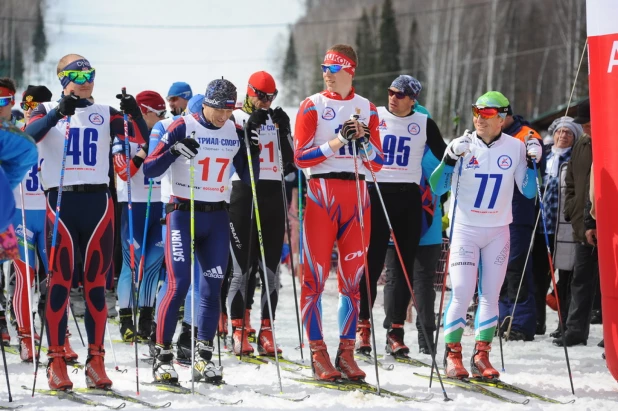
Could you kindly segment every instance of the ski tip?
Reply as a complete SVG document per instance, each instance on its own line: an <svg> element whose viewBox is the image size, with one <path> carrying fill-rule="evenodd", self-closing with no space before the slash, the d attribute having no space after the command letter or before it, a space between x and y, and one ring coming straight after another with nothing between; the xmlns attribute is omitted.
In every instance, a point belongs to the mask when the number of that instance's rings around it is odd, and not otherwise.
<svg viewBox="0 0 618 411"><path fill-rule="evenodd" d="M524 405L527 405L530 401L530 399L527 399L520 404Z"/></svg>

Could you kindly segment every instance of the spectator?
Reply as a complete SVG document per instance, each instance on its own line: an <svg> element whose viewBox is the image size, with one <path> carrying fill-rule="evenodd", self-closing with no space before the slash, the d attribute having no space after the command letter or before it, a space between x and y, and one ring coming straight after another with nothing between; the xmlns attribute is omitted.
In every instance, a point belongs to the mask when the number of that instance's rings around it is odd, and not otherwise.
<svg viewBox="0 0 618 411"><path fill-rule="evenodd" d="M533 341L536 328L536 307L533 292L533 282L532 265L526 263L535 223L535 199L526 198L515 186L512 203L513 221L510 225L510 251L506 277L501 290L499 304L500 309L499 314L502 333L508 328L508 321L504 321L513 315L511 329L507 339ZM509 105L503 129L503 133L510 135L524 142L529 133L533 132L533 138L537 138L542 146L542 139L539 135L522 116L514 115L511 106ZM545 162L542 158L537 168L543 172ZM517 312L513 313L513 307L517 298Z"/></svg>
<svg viewBox="0 0 618 411"><path fill-rule="evenodd" d="M566 220L572 222L574 238L577 242L575 252L575 264L571 284L571 298L567 317L564 343L568 346L587 344L596 285L599 277L598 266L598 257L596 245L596 222L592 219L584 220L584 212L589 196L590 176L592 161L592 144L589 99L578 105L577 115L574 122L582 125L585 134L577 140L573 147L572 154L566 177L566 203L564 213ZM552 342L558 346L563 346L563 340L559 336Z"/></svg>
<svg viewBox="0 0 618 411"><path fill-rule="evenodd" d="M561 183L564 179L564 172L561 171L564 164L570 161L573 144L583 133L581 126L573 122L573 118L565 116L555 120L549 127L549 134L552 138L550 151L546 158L546 169L543 175L543 186L545 190L543 197L543 202L546 218L547 232L540 220L538 224L535 237L531 263L533 268L535 288L536 314L536 335L544 335L546 330L546 297L551 277L549 273L549 263L544 235L547 233L552 254L557 259L554 246L558 225L558 217L559 203L563 203L564 194L561 190ZM571 272L560 269L560 291L563 285L563 290L566 291L567 281L571 276ZM563 322L566 318L566 309L561 309L568 306L566 298L560 297L561 311L563 315Z"/></svg>

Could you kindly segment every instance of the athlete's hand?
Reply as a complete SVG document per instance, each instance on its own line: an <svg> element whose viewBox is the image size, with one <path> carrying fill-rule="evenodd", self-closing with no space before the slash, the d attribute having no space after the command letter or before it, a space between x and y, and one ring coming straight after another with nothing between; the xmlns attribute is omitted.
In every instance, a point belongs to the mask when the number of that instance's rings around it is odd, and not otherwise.
<svg viewBox="0 0 618 411"><path fill-rule="evenodd" d="M360 129L358 121L353 119L351 119L344 122L338 136L338 138L342 143L346 144L350 141L356 138L360 133Z"/></svg>
<svg viewBox="0 0 618 411"><path fill-rule="evenodd" d="M79 98L73 94L65 95L61 100L56 109L56 112L60 119L66 116L71 116L75 114L75 112Z"/></svg>
<svg viewBox="0 0 618 411"><path fill-rule="evenodd" d="M120 99L120 110L127 114L131 116L132 119L137 119L142 117L142 113L135 99L132 95L126 94L117 94L115 98Z"/></svg>
<svg viewBox="0 0 618 411"><path fill-rule="evenodd" d="M527 156L528 160L535 161L538 163L541 159L543 154L543 150L541 145L538 139L534 138L530 138L526 143L526 148Z"/></svg>
<svg viewBox="0 0 618 411"><path fill-rule="evenodd" d="M470 151L470 146L472 142L471 138L467 135L462 136L452 140L447 147L446 153L451 159L456 160L461 156Z"/></svg>
<svg viewBox="0 0 618 411"><path fill-rule="evenodd" d="M177 142L170 148L170 152L176 157L178 157L181 155L190 160L196 156L198 152L199 144L195 139L187 137Z"/></svg>
<svg viewBox="0 0 618 411"><path fill-rule="evenodd" d="M280 128L290 127L290 119L289 117L281 107L277 107L273 110L270 110L270 115L273 122L277 124Z"/></svg>
<svg viewBox="0 0 618 411"><path fill-rule="evenodd" d="M247 124L253 124L254 129L255 128L260 129L262 125L265 125L268 118L268 111L263 109L255 109L251 114L248 120L247 119ZM259 127L254 127L257 126Z"/></svg>
<svg viewBox="0 0 618 411"><path fill-rule="evenodd" d="M594 247L597 246L597 238L596 233L597 235L597 230L595 229L589 229L585 231L585 236L588 243L589 244Z"/></svg>

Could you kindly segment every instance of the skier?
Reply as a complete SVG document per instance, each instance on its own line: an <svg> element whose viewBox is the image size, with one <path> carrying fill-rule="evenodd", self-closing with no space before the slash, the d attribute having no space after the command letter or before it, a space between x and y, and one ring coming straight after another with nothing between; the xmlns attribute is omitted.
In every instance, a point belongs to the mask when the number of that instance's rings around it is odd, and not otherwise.
<svg viewBox="0 0 618 411"><path fill-rule="evenodd" d="M14 197L11 192L22 180L28 171L37 164L37 150L33 140L7 121L6 116L0 124L0 260L0 264L7 260L11 260L19 258L18 242L12 222L16 214ZM10 345L10 336L7 325L4 306L0 302L0 344ZM5 114L4 108L9 106L14 97L10 93L6 87L0 86L0 114Z"/></svg>
<svg viewBox="0 0 618 411"><path fill-rule="evenodd" d="M415 289L421 317L428 332L434 329L433 299L430 298L433 291L433 272L428 278L412 278L416 251L421 235L422 200L419 185L421 181L422 165L432 160L436 165L443 156L446 146L436 123L426 115L416 111L415 103L422 88L421 83L412 76L400 75L392 83L388 90L388 107L378 107L379 129L385 163L377 176L379 186L404 262L406 270ZM385 303L386 352L394 356L407 356L409 349L404 342L404 325L411 295L403 271L399 270L392 287L385 287ZM372 305L376 297L377 283L383 269L390 233L375 185L369 182L368 186L371 203L371 234L368 251L368 258ZM369 304L367 298L367 288L363 277L360 288L360 312L357 331L356 348L358 352L369 355L371 351ZM400 264L397 256L396 265Z"/></svg>
<svg viewBox="0 0 618 411"><path fill-rule="evenodd" d="M194 240L196 257L203 271L200 276L200 299L197 311L198 331L196 348L198 356L193 367L193 375L198 380L204 379L208 382L221 381L223 371L212 363L213 340L219 319L220 305L220 290L229 255L229 219L227 209L230 196L228 188L231 161L244 182L249 183L249 165L245 154L244 131L238 128L229 120L236 102L236 88L229 80L219 79L209 83L205 92L203 109L197 113L179 118L173 123L144 164L145 177L154 178L164 174L162 181L162 190L169 190L171 196L166 208L167 236L165 250L167 277L162 290L157 320L156 355L153 365L154 381L174 384L178 382L178 376L173 366L172 338L175 328L178 309L189 288L190 279L191 241ZM250 148L255 154L253 166L259 174L259 157L258 137L260 125L265 121L264 112L256 111L247 122L246 131L252 135ZM190 238L190 203L189 176L192 158L197 166L195 173L195 239Z"/></svg>
<svg viewBox="0 0 618 411"><path fill-rule="evenodd" d="M131 190L133 229L133 239L129 238L127 192L126 142L115 137L112 149L114 156L114 163L118 201L122 203L121 236L123 263L118 283L118 299L120 322L120 333L124 342L132 342L136 332L132 314L133 298L131 291L131 281L138 282L131 275L129 243L134 242L134 261L136 273L139 269L138 265L145 250L142 282L138 296L139 317L137 335L140 339L147 339L150 333L153 316L154 302L158 285L161 265L163 260L163 245L159 221L162 211L160 188L160 181L145 178L141 167L148 153L148 144L130 143L131 161ZM136 95L137 102L149 130L160 120L165 118L166 112L165 100L155 91L143 91ZM148 221L144 218L150 200ZM147 237L143 245L145 229Z"/></svg>
<svg viewBox="0 0 618 411"><path fill-rule="evenodd" d="M51 266L46 311L49 362L47 368L48 382L51 389L70 390L73 385L67 373L65 354L65 337L67 329L67 305L76 253L80 252L84 266L84 289L86 304L85 323L89 346L85 369L87 387L108 388L113 384L105 372L104 361L105 352L103 343L107 313L105 298L105 280L112 258L114 222L112 200L108 189L111 139L115 137L124 138L123 115L112 107L92 103L85 98L91 96L94 86L95 70L87 59L77 54L69 54L60 59L57 68L58 78L64 90L60 101L38 105L25 131L37 141L41 157L45 159L41 169L41 179L47 191L47 210L46 233L48 253L50 251L61 172L64 176L60 221L58 231L57 257ZM121 109L133 119L129 126L129 133L137 143L143 143L148 131L147 126L133 96L118 94ZM61 167L67 127L69 125L66 155L66 168Z"/></svg>
<svg viewBox="0 0 618 411"><path fill-rule="evenodd" d="M193 97L192 89L191 89L190 85L184 82L174 82L170 88L167 95L167 100L170 106L170 111L173 116L181 115L188 105L189 100Z"/></svg>
<svg viewBox="0 0 618 411"><path fill-rule="evenodd" d="M376 172L382 168L383 158L378 130L379 120L375 106L365 98L356 94L352 82L357 64L357 56L352 46L339 44L327 50L322 67L326 90L306 98L301 104L296 121L294 141L295 161L298 167L306 170L308 176L307 201L303 232L304 277L302 281L301 300L301 309L311 351L314 377L320 380L336 380L344 375L351 380L364 380L365 374L358 366L354 358L355 335L359 308L359 284L365 270L365 252L368 245L370 230L370 205L365 181L365 170L369 161ZM331 253L336 240L339 252L339 265L337 271L340 297L339 312L339 329L340 341L334 368L331 363L323 337L321 315L321 297L331 264ZM357 144L359 138L368 145L368 151L359 148L361 159L358 163L360 194L357 190L352 144ZM361 232L358 195L361 199L364 216L364 232Z"/></svg>
<svg viewBox="0 0 618 411"><path fill-rule="evenodd" d="M19 120L13 113L12 110L15 104L16 85L14 80L7 77L0 78L0 121L4 122L8 122L21 130L25 124L23 120Z"/></svg>
<svg viewBox="0 0 618 411"><path fill-rule="evenodd" d="M452 296L444 315L444 327L446 348L444 360L446 376L450 378L464 378L469 375L462 362L462 347L460 342L466 323L466 312L476 287L477 269L479 273L479 306L475 322L475 334L476 344L471 360L471 370L474 377L499 378L499 373L490 363L489 354L498 319L498 301L500 289L505 277L509 254L509 225L512 221L511 205L514 185L529 199L536 195L536 182L532 161L536 161L542 157L542 147L537 139L531 138L525 145L517 139L501 132L510 102L498 91L490 91L480 97L472 107L476 132L453 139L447 147L443 160L430 178L431 189L438 195L446 193L452 186L457 187L450 203L450 220L453 225L449 261L452 291ZM460 174L453 174L454 167L458 160L462 162L458 167Z"/></svg>
<svg viewBox="0 0 618 411"><path fill-rule="evenodd" d="M34 285L35 271L35 264L37 260L37 252L41 257L41 261L47 274L47 258L45 250L45 233L44 229L46 205L42 182L38 170L44 158L40 157L38 163L31 168L21 183L21 191L19 186L13 190L16 205L18 209L24 208L25 220L25 227L23 224L21 212L16 213L13 219L13 225L20 241L20 258L13 261L15 272L15 293L13 297L13 306L18 329L20 357L23 361L33 361L32 344L32 338L39 340L38 334L32 334L31 321L31 309L29 304L26 274L31 276L31 284ZM52 93L44 86L29 86L23 94L21 106L24 111L26 124L28 122L34 109L40 104L51 101ZM25 251L23 241L24 233L27 238L29 267L26 267ZM24 200L22 205L22 191Z"/></svg>
<svg viewBox="0 0 618 411"><path fill-rule="evenodd" d="M277 306L279 286L277 273L280 261L285 229L285 214L282 190L282 175L279 166L279 144L284 166L293 163L293 151L291 145L290 119L280 106L272 110L271 105L277 95L276 85L272 76L264 71L258 71L250 76L242 109L238 109L233 112L233 119L238 127L242 127L254 111L267 110L269 114L267 120L260 133L260 142L262 149L260 155L260 178L256 185L258 204L262 227L269 227L262 232L266 264L266 277L260 254L257 229L251 212L253 205L251 188L240 181L237 172L232 178L232 191L230 203L230 234L232 240L230 244L233 266L233 272L228 293L233 335L233 351L237 354L254 352L248 340L251 329L249 324L251 305L247 304L247 311L243 312L245 297L252 302L255 289L255 280L249 290L250 296L244 295L254 264L258 265L262 283L269 281L270 298L274 317ZM267 304L266 287L262 286L261 325L257 341L259 355L275 355L275 349L281 354L280 349L274 346L271 328L271 323L274 319L270 318ZM246 329L243 334L243 318L246 314ZM250 232L254 233L249 239ZM278 134L275 125L279 128Z"/></svg>
<svg viewBox="0 0 618 411"><path fill-rule="evenodd" d="M149 144L149 154L150 156L158 144L161 137L165 134L172 123L183 115L191 115L201 111L204 97L202 94L196 94L190 99L188 104L183 113L179 115L161 120L155 124L151 132ZM181 307L179 314L182 319L181 330L176 343L178 360L190 360L191 356L191 312ZM195 263L196 268L194 274L194 290L189 289L185 299L184 306L191 307L191 299L194 295L199 300L199 294L198 287L200 271L198 262ZM156 334L156 323L154 320L151 325L149 341L149 347L151 356L155 356ZM154 319L158 318L159 302L162 300L165 293L165 289L161 287L157 295ZM168 203L170 199L169 187L167 188L163 187L160 194L162 204ZM163 260L159 279L164 280L166 275L165 260ZM161 226L162 240L162 245L165 246L166 236L166 225ZM162 208L161 218L165 220L166 214L165 207Z"/></svg>

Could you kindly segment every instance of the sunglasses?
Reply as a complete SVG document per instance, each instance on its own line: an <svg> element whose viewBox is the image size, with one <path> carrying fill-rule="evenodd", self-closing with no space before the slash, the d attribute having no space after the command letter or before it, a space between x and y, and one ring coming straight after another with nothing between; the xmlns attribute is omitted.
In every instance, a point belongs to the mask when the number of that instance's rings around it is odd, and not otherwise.
<svg viewBox="0 0 618 411"><path fill-rule="evenodd" d="M346 68L350 68L353 67L349 65L345 65L333 64L331 65L321 64L321 66L323 73L327 73L327 69L330 73L335 74Z"/></svg>
<svg viewBox="0 0 618 411"><path fill-rule="evenodd" d="M250 84L248 86L254 91L257 97L260 101L267 102L272 102L276 98L278 94L278 90L276 88L274 93L266 93L255 88Z"/></svg>
<svg viewBox="0 0 618 411"><path fill-rule="evenodd" d="M29 102L22 102L21 101L20 106L23 111L26 111L30 109L34 110L35 109L39 106L40 103L38 102L31 101Z"/></svg>
<svg viewBox="0 0 618 411"><path fill-rule="evenodd" d="M405 98L406 96L406 94L400 91L398 92L396 92L390 89L388 89L388 93L389 97L396 96L396 98L400 100Z"/></svg>
<svg viewBox="0 0 618 411"><path fill-rule="evenodd" d="M62 80L64 77L68 77L70 81L76 84L81 85L87 82L92 83L95 77L95 69L93 68L87 71L73 70L65 70L59 73L58 74L58 78Z"/></svg>
<svg viewBox="0 0 618 411"><path fill-rule="evenodd" d="M167 111L166 109L161 110L157 110L151 107L144 104L140 104L149 111L155 113L158 118L165 118Z"/></svg>
<svg viewBox="0 0 618 411"><path fill-rule="evenodd" d="M4 107L9 105L13 100L14 102L14 97L12 96L3 96L1 97L0 98L0 107Z"/></svg>
<svg viewBox="0 0 618 411"><path fill-rule="evenodd" d="M488 107L480 107L473 105L472 108L472 113L475 118L481 117L485 119L489 119L497 117L501 113L506 113L507 107L502 108Z"/></svg>

